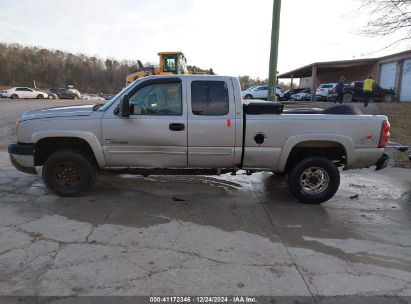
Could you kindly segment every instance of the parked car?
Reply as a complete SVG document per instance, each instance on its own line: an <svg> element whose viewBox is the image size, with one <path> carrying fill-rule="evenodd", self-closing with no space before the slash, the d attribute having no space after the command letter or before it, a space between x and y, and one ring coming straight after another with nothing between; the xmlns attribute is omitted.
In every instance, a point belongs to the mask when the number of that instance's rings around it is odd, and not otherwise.
<svg viewBox="0 0 411 304"><path fill-rule="evenodd" d="M3 91L2 96L5 97L13 99L25 98L34 99L43 99L48 98L48 94L42 91L38 91L38 90L27 87L13 87L13 88L6 90Z"/></svg>
<svg viewBox="0 0 411 304"><path fill-rule="evenodd" d="M376 165L376 171L388 165L389 157L383 153L388 140L390 128L387 117L382 115L364 116L354 112L340 111L351 107L347 105L339 105L325 110L319 114L317 110L311 111L283 113L283 105L279 103L244 101L233 97L241 94L239 81L234 77L195 75L165 75L144 77L135 81L103 106L89 105L38 110L25 113L17 122L17 141L8 147L11 161L18 170L36 175L36 167L42 166L42 177L48 189L62 196L75 196L87 190L96 180L97 170L132 168L128 171L137 174L222 174L247 169L249 173L265 171L288 175L287 180L291 191L297 199L305 203L320 204L330 199L340 187L340 173L338 167L349 169L362 168Z"/></svg>
<svg viewBox="0 0 411 304"><path fill-rule="evenodd" d="M48 98L51 99L58 99L59 97L57 94L49 89L48 91L47 89Z"/></svg>
<svg viewBox="0 0 411 304"><path fill-rule="evenodd" d="M298 93L292 95L291 98L292 101L310 101L311 99L311 89L306 89Z"/></svg>
<svg viewBox="0 0 411 304"><path fill-rule="evenodd" d="M256 86L242 92L242 95L243 99L267 99L268 91L268 87L269 86L266 85L262 86ZM278 100L282 100L284 96L284 93L282 89L278 86L276 86L276 95Z"/></svg>
<svg viewBox="0 0 411 304"><path fill-rule="evenodd" d="M296 94L301 92L302 91L306 90L306 88L296 88L294 89L293 90L291 95L291 91L292 90L288 90L284 92L283 100L286 101L291 100L291 96L292 94Z"/></svg>
<svg viewBox="0 0 411 304"><path fill-rule="evenodd" d="M344 87L344 102L354 102L363 100L363 81L355 81ZM395 91L391 89L385 89L379 86L378 84L374 83L373 90L371 97L372 100L379 102L391 102L395 101Z"/></svg>
<svg viewBox="0 0 411 304"><path fill-rule="evenodd" d="M58 98L65 99L80 99L81 95L81 94L77 89L69 88L50 88L49 91L50 92L58 96Z"/></svg>
<svg viewBox="0 0 411 304"><path fill-rule="evenodd" d="M86 100L97 100L101 101L105 100L104 98L99 96L95 94L83 94L81 97L81 99Z"/></svg>
<svg viewBox="0 0 411 304"><path fill-rule="evenodd" d="M115 95L108 94L104 94L103 97L105 100L111 100Z"/></svg>
<svg viewBox="0 0 411 304"><path fill-rule="evenodd" d="M336 87L337 83L328 83L326 84L320 84L320 86L316 89L315 100L318 101L328 101L330 95L335 87Z"/></svg>

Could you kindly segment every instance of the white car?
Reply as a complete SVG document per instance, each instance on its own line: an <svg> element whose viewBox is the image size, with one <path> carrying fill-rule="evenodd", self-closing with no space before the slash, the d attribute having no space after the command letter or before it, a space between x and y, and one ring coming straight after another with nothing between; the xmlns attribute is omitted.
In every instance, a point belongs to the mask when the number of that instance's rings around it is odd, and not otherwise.
<svg viewBox="0 0 411 304"><path fill-rule="evenodd" d="M5 97L13 99L25 98L34 99L44 99L48 98L48 94L42 91L40 91L26 87L15 87L7 90L3 90L2 97Z"/></svg>
<svg viewBox="0 0 411 304"><path fill-rule="evenodd" d="M328 100L328 96L332 93L333 89L336 87L337 83L329 83L325 84L321 84L316 90L315 99L317 101L326 101Z"/></svg>
<svg viewBox="0 0 411 304"><path fill-rule="evenodd" d="M262 86L258 86L252 87L247 90L242 92L242 95L243 99L267 99L268 91L268 87L269 86L266 85ZM280 87L276 85L276 94L278 99L280 100L284 97L284 93Z"/></svg>
<svg viewBox="0 0 411 304"><path fill-rule="evenodd" d="M291 98L292 101L307 101L311 100L311 91L309 88L298 93L292 95Z"/></svg>
<svg viewBox="0 0 411 304"><path fill-rule="evenodd" d="M105 100L104 98L97 95L91 94L85 94L81 96L81 99L86 100L97 100L101 101Z"/></svg>

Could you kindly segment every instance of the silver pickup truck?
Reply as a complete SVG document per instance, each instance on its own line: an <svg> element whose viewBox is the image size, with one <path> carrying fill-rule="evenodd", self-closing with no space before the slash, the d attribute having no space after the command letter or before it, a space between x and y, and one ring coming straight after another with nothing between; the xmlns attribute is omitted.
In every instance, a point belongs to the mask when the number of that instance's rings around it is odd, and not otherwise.
<svg viewBox="0 0 411 304"><path fill-rule="evenodd" d="M148 76L138 80L124 89L110 101L103 105L88 105L38 110L26 113L17 121L17 143L9 145L10 158L15 167L23 172L36 174L36 166L42 166L42 177L48 188L60 196L74 196L84 191L96 181L96 171L101 170L126 170L140 174L219 174L244 170L248 175L261 170L286 175L291 192L300 202L317 204L329 200L338 189L340 181L339 167L346 169L370 167L375 165L377 170L386 166L388 158L384 153L384 148L389 138L389 124L386 116L352 115L327 114L318 110L284 110L281 104L262 101L243 103L239 81L235 77L183 75Z"/></svg>

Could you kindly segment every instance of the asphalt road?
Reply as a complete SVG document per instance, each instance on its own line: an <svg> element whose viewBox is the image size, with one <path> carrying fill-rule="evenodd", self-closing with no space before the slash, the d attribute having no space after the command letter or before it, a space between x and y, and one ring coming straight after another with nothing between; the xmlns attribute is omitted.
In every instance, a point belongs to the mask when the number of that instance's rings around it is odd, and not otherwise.
<svg viewBox="0 0 411 304"><path fill-rule="evenodd" d="M150 176L146 178L125 175L101 174L95 187L88 193L78 198L60 198L48 192L39 176L20 173L10 165L6 151L0 153L0 295L251 295L301 296L384 295L411 296L411 170L392 168L377 172L367 169L343 172L340 189L332 200L320 206L303 205L293 200L282 179L267 173L245 175L212 177L200 176ZM12 122L21 112L37 107L56 105L51 101L30 101L6 102L0 101L1 143L12 138Z"/></svg>

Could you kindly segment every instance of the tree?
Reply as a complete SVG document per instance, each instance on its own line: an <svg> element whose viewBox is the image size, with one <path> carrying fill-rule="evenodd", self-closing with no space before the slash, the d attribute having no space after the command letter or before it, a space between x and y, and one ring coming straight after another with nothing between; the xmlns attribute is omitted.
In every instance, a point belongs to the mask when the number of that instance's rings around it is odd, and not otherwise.
<svg viewBox="0 0 411 304"><path fill-rule="evenodd" d="M371 16L363 32L366 36L373 37L390 37L396 34L402 34L401 38L394 39L392 43L385 48L387 48L404 41L411 41L411 0L361 0L362 4L361 9L362 12L366 12Z"/></svg>
<svg viewBox="0 0 411 304"><path fill-rule="evenodd" d="M0 43L0 87L21 86L32 86L35 79L37 87L44 89L51 87L64 87L68 85L73 85L79 90L91 93L94 92L114 93L119 91L125 84L125 78L131 71L137 68L135 61L126 60L118 61L113 58L102 59L94 56L91 57L83 54L74 54L57 50L49 50L37 47L25 47L18 44L10 44ZM204 70L196 67L197 71L212 72L212 69L208 70ZM149 62L147 66L156 64Z"/></svg>

